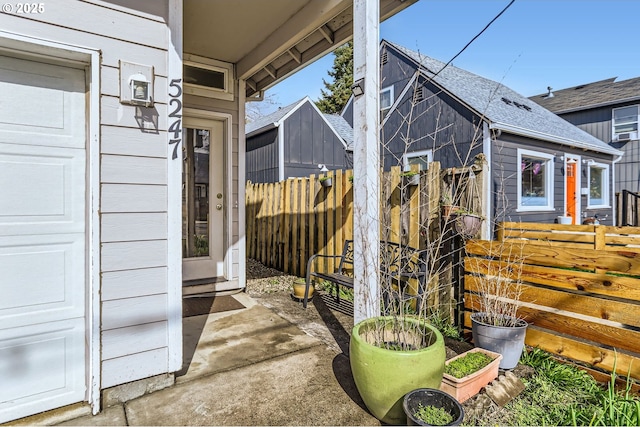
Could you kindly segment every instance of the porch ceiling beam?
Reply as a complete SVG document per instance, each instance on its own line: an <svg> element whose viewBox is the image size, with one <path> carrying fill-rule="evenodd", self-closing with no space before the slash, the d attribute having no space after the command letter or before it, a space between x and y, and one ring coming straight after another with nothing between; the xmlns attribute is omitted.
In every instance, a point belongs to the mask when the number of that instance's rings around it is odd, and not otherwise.
<svg viewBox="0 0 640 427"><path fill-rule="evenodd" d="M275 80L277 77L277 71L273 65L269 64L267 64L264 68L265 71Z"/></svg>
<svg viewBox="0 0 640 427"><path fill-rule="evenodd" d="M318 29L319 31L328 42L332 45L334 44L334 34L332 30L325 24Z"/></svg>
<svg viewBox="0 0 640 427"><path fill-rule="evenodd" d="M237 75L243 80L252 75L303 39L315 30L340 13L351 6L351 2L347 0L314 0L309 2L282 25L267 38L237 63Z"/></svg>
<svg viewBox="0 0 640 427"><path fill-rule="evenodd" d="M287 53L291 56L293 60L299 64L303 63L302 62L302 54L294 47L290 48L292 49L287 50Z"/></svg>
<svg viewBox="0 0 640 427"><path fill-rule="evenodd" d="M323 38L314 45L300 54L300 63L295 59L281 66L277 69L278 79L281 80L299 70L299 65L311 62L316 58L319 58L332 51L336 47L328 42ZM353 22L350 21L334 32L334 38L337 44L342 44L352 39L353 31ZM268 88L276 79L271 80L267 77L259 80L256 89L251 88L254 92ZM248 91L246 96L251 96L252 92ZM293 48L298 52L297 48Z"/></svg>
<svg viewBox="0 0 640 427"><path fill-rule="evenodd" d="M246 85L255 92L257 92L257 85L254 80L250 79L247 79L246 81Z"/></svg>

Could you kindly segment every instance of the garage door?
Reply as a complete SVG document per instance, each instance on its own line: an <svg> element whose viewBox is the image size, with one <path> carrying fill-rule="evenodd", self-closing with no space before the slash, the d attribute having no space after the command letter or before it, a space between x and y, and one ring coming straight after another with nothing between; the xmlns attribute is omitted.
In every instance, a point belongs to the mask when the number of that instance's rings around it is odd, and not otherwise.
<svg viewBox="0 0 640 427"><path fill-rule="evenodd" d="M0 55L0 381L0 422L6 421L86 399L85 349L85 203L85 157L85 78L83 70Z"/></svg>

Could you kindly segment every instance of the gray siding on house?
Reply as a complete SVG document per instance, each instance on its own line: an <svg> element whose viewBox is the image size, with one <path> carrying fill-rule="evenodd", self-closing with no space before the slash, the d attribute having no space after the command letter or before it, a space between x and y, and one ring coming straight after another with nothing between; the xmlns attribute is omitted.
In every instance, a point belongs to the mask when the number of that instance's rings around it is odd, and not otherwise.
<svg viewBox="0 0 640 427"><path fill-rule="evenodd" d="M601 107L603 108L598 108L573 112L559 115L564 119L597 138L605 142L610 143L612 138L612 107Z"/></svg>
<svg viewBox="0 0 640 427"><path fill-rule="evenodd" d="M433 160L441 162L443 168L461 166L469 152L469 163L482 149L481 133L476 128L481 120L467 108L431 83L425 83L425 79L420 77L417 84L408 91L398 105L385 121L382 131L382 139L385 143L382 152L385 169L395 166L402 166L403 154L429 149L433 150ZM414 91L422 91L422 101L414 102ZM406 117L413 117L412 121L407 121Z"/></svg>
<svg viewBox="0 0 640 427"><path fill-rule="evenodd" d="M321 172L317 166L322 163L330 170L350 168L352 163L339 134L327 122L323 116L311 102L308 98L306 101L292 104L285 114L281 114L277 117L271 115L254 124L255 129L248 133L246 141L246 173L247 179L253 182L278 182L282 175L285 179L293 177L304 177ZM284 170L280 172L280 161L282 157ZM281 142L283 146L282 153L279 152Z"/></svg>
<svg viewBox="0 0 640 427"><path fill-rule="evenodd" d="M252 182L279 182L278 165L278 128L274 128L263 133L247 139L246 144L246 179Z"/></svg>
<svg viewBox="0 0 640 427"><path fill-rule="evenodd" d="M492 176L491 180L492 202L493 208L490 217L505 221L554 223L558 215L563 215L565 206L565 187L564 162L559 158L566 153L575 154L584 160L591 159L601 163L611 164L610 157L598 153L588 152L532 139L506 134L502 134L499 140L493 141L491 159ZM517 176L518 172L517 153L518 148L555 155L553 179L554 210L547 211L517 212L517 195L519 190L517 186ZM581 212L589 216L599 215L603 224L611 225L613 220L612 215L612 208L606 209L587 209L587 195L581 195ZM586 170L587 164L580 164L581 184L582 189L588 187ZM611 177L609 178L610 192L613 192Z"/></svg>
<svg viewBox="0 0 640 427"><path fill-rule="evenodd" d="M348 166L346 153L342 142L325 121L309 103L305 103L287 118L282 126L284 133L284 174L285 178L307 176L311 174L317 174L319 170L318 165L324 163L329 170L344 169Z"/></svg>
<svg viewBox="0 0 640 427"><path fill-rule="evenodd" d="M628 141L611 144L625 153L622 158L615 166L615 173L616 191L619 192L623 190L634 192L640 192L640 141Z"/></svg>
<svg viewBox="0 0 640 427"><path fill-rule="evenodd" d="M639 141L630 141L612 142L612 119L613 109L618 107L637 104L632 102L632 103L621 104L561 114L559 116L601 140L607 142L613 147L624 152L622 159L615 165L615 174L616 192L623 190L638 192L640 191L640 150L638 147Z"/></svg>

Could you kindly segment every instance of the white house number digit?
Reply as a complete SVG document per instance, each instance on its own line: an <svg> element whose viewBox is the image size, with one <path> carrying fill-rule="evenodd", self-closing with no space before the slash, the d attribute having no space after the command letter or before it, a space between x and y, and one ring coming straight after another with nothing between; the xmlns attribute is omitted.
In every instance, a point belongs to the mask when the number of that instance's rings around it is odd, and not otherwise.
<svg viewBox="0 0 640 427"><path fill-rule="evenodd" d="M182 94L181 83L182 79L172 79L169 86L175 88L176 92L173 94L169 93L170 98L169 103L170 109L173 108L168 117L171 121L168 130L169 134L173 134L168 144L175 144L172 156L174 160L177 158L177 151L181 141L181 131L182 127L181 122L182 103L179 98Z"/></svg>

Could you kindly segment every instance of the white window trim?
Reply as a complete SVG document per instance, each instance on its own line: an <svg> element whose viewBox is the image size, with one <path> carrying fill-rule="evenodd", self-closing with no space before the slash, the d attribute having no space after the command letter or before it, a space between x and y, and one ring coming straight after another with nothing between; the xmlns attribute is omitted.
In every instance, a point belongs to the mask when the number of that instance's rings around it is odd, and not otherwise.
<svg viewBox="0 0 640 427"><path fill-rule="evenodd" d="M608 164L595 162L591 162L587 164L587 182L588 186L587 201L587 209L607 208L611 208L610 201L610 165ZM603 189L603 194L602 198L605 202L604 204L600 204L596 205L591 203L591 181L590 176L592 167L603 169L603 181L602 185Z"/></svg>
<svg viewBox="0 0 640 427"><path fill-rule="evenodd" d="M433 161L433 154L431 148L426 150L422 150L418 151L408 152L403 155L403 170L406 171L410 170L409 159L418 157L422 157L427 156L427 162L430 163Z"/></svg>
<svg viewBox="0 0 640 427"><path fill-rule="evenodd" d="M523 149L517 148L517 155L517 212L555 211L554 202L554 155L551 154ZM545 192L548 196L547 205L543 206L522 206L522 172L521 165L523 156L538 158L547 162L545 181Z"/></svg>
<svg viewBox="0 0 640 427"><path fill-rule="evenodd" d="M612 136L615 141L618 134L630 133L634 132L634 131L626 132L616 132L615 111L620 109L632 107L636 107L636 120L638 131L635 131L637 135L637 133L640 132L640 104L633 105L628 105L623 107L613 108L611 114L611 124Z"/></svg>
<svg viewBox="0 0 640 427"><path fill-rule="evenodd" d="M386 92L390 92L390 102L388 107L382 107L381 105L380 111L384 112L390 109L392 105L393 105L395 100L394 97L394 87L393 85L383 88L380 92L380 98L382 98L382 94Z"/></svg>
<svg viewBox="0 0 640 427"><path fill-rule="evenodd" d="M184 93L193 95L232 101L234 100L233 64L212 59L189 54L185 54L183 63L186 65L213 71L224 73L225 89L220 89L198 85L190 83L184 82L183 87Z"/></svg>

